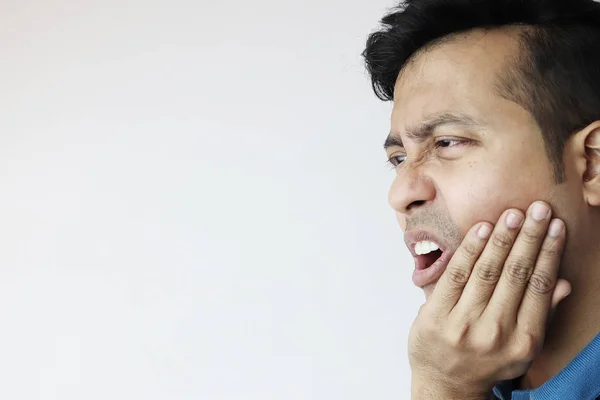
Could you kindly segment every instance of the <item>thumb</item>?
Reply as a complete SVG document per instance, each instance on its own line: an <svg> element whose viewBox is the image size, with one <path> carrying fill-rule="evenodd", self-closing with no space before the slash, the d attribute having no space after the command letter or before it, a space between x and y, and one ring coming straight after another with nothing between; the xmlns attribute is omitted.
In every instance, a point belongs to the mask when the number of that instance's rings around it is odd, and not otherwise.
<svg viewBox="0 0 600 400"><path fill-rule="evenodd" d="M548 323L550 323L556 311L558 304L563 300L570 294L571 290L571 284L567 281L563 279L558 279L557 283L552 296L551 305L549 313Z"/></svg>

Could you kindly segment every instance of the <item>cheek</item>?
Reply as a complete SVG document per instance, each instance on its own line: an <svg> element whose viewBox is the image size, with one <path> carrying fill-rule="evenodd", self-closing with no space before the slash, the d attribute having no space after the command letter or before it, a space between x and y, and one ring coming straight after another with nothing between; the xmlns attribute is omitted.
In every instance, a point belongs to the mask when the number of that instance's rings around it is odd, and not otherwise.
<svg viewBox="0 0 600 400"><path fill-rule="evenodd" d="M462 175L460 179L450 178L445 181L444 187L440 188L444 197L444 201L453 221L459 226L462 235L466 234L470 228L479 222L484 221L496 224L503 212L510 208L517 208L525 212L534 200L546 200L548 189L535 184L535 180L530 176L524 179L520 177L516 179L514 174L507 173L494 168L485 168L484 164L479 168L473 167L468 169L468 173Z"/></svg>

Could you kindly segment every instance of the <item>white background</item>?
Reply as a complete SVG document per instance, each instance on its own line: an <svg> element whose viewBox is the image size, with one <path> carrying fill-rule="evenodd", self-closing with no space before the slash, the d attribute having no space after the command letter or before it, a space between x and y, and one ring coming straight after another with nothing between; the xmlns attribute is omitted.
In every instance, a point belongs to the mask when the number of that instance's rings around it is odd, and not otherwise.
<svg viewBox="0 0 600 400"><path fill-rule="evenodd" d="M423 296L411 283L412 264L386 196L394 174L386 165L382 144L388 130L390 105L374 98L361 56L366 37L393 2L346 0L275 1L157 0L1 0L0 17L0 399L33 399L380 400L409 398L410 375L406 355L406 336Z"/></svg>

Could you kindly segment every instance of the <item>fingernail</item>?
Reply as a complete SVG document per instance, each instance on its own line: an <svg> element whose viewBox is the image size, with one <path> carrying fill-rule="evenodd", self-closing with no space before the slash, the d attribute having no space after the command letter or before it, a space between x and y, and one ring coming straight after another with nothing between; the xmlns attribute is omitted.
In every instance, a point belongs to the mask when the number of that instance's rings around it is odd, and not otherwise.
<svg viewBox="0 0 600 400"><path fill-rule="evenodd" d="M533 208L532 213L533 218L537 221L541 221L545 219L549 216L550 210L548 206L543 203L539 202L535 204Z"/></svg>
<svg viewBox="0 0 600 400"><path fill-rule="evenodd" d="M553 219L549 227L548 232L551 237L558 237L562 232L564 228L564 226L563 222L559 219Z"/></svg>
<svg viewBox="0 0 600 400"><path fill-rule="evenodd" d="M486 224L484 224L478 229L477 234L480 239L487 239L491 233L492 230L490 226Z"/></svg>
<svg viewBox="0 0 600 400"><path fill-rule="evenodd" d="M506 223L509 228L516 228L520 227L523 219L521 215L515 212L511 211L512 212L509 212L506 218Z"/></svg>

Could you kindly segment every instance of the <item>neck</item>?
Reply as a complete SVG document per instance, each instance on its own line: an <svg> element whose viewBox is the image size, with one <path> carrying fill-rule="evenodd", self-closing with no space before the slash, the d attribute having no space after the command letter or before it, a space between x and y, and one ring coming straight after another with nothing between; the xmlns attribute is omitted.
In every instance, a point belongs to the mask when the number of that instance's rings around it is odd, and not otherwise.
<svg viewBox="0 0 600 400"><path fill-rule="evenodd" d="M600 276L596 276L592 273L600 270L600 265L596 266L598 262L596 257L595 262L583 263L578 264L587 272L587 276L582 276L578 279L574 276L564 277L571 283L572 291L570 295L560 303L553 318L548 327L543 348L528 371L522 378L520 382L520 389L532 389L537 388L557 374L579 353L587 346L600 331L600 318L597 311L600 307L600 294L596 289L600 283Z"/></svg>

